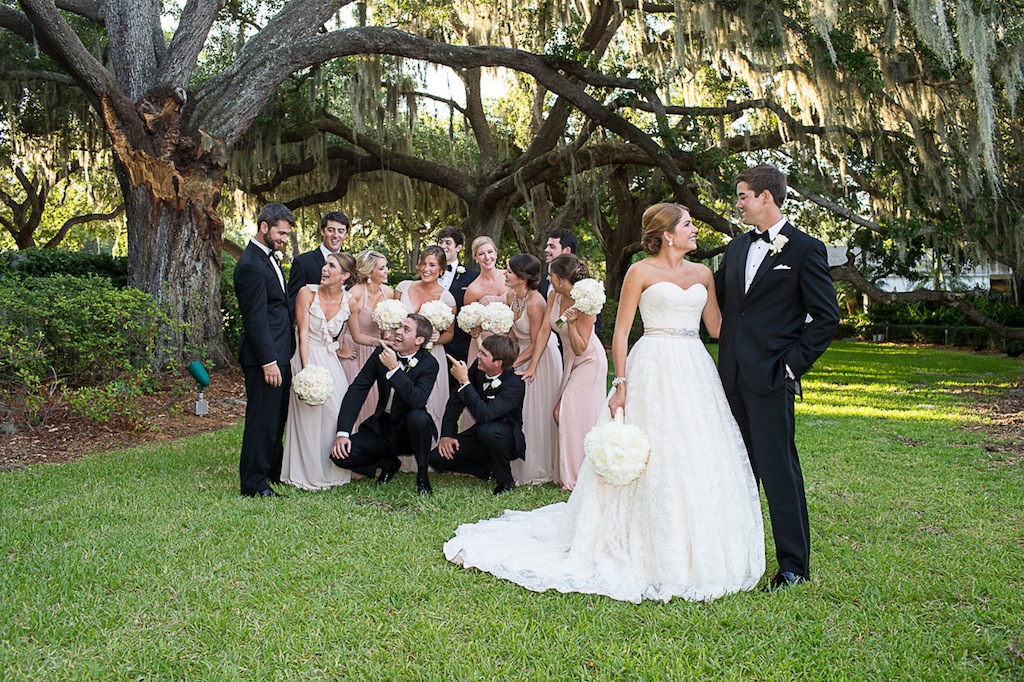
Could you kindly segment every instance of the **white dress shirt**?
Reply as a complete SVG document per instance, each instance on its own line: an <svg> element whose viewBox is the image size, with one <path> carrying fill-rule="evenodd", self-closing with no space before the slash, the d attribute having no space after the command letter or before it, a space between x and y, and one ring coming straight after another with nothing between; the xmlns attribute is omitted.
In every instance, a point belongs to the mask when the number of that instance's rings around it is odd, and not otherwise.
<svg viewBox="0 0 1024 682"><path fill-rule="evenodd" d="M283 291L287 291L284 280L283 272L276 258L274 257L271 249L255 239L250 239L251 243L255 244L259 248L269 257Z"/></svg>
<svg viewBox="0 0 1024 682"><path fill-rule="evenodd" d="M450 290L450 289L455 277L455 269L459 266L459 262L457 261L451 263L447 263L445 268L438 278L439 284L446 290Z"/></svg>
<svg viewBox="0 0 1024 682"><path fill-rule="evenodd" d="M760 239L750 241L746 262L745 277L745 286L744 293L748 291L753 280L764 259L767 255L771 245ZM769 238L772 240L776 238L788 220L784 217L779 221L768 229Z"/></svg>

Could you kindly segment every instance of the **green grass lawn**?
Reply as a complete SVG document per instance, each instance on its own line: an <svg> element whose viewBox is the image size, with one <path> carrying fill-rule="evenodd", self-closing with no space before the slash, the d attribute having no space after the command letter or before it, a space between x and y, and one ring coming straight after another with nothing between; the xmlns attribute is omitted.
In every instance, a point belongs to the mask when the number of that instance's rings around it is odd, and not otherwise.
<svg viewBox="0 0 1024 682"><path fill-rule="evenodd" d="M1024 478L1020 463L986 449L972 400L1014 386L1022 369L1019 360L926 349L835 343L804 382L807 399L797 404L798 438L807 483L813 538L813 583L778 593L747 592L710 603L621 603L599 596L540 594L445 563L439 548L459 524L566 499L554 486L519 489L496 499L487 484L460 477L434 475L434 497L418 498L410 474L383 488L364 481L320 493L290 492L286 500L248 500L237 493L237 457L241 427L163 445L92 456L70 464L41 466L0 475L0 680L463 679L632 679L1021 680L1024 676ZM773 552L770 538L765 540L771 572Z"/></svg>

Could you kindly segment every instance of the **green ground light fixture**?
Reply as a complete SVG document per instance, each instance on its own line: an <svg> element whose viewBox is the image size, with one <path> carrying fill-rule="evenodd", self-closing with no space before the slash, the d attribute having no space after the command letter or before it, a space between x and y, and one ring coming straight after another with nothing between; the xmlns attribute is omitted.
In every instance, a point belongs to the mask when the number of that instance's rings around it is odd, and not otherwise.
<svg viewBox="0 0 1024 682"><path fill-rule="evenodd" d="M187 370L192 377L197 381L199 393L198 398L195 404L195 414L198 416L204 416L208 414L209 408L209 402L205 400L203 391L205 387L209 386L211 382L209 375L206 369L200 361L196 360L188 365Z"/></svg>

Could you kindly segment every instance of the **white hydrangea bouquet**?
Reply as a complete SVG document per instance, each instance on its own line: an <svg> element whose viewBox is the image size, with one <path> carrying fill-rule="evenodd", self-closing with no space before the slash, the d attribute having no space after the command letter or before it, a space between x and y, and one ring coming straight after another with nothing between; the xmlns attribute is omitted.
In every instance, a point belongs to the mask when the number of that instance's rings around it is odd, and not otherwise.
<svg viewBox="0 0 1024 682"><path fill-rule="evenodd" d="M333 381L330 371L323 367L315 365L308 365L292 378L292 389L300 400L310 406L319 406L324 404L333 392Z"/></svg>
<svg viewBox="0 0 1024 682"><path fill-rule="evenodd" d="M603 309L606 299L604 284L592 278L586 278L574 283L570 295L574 302L573 308L584 314L591 315L596 315ZM560 329L566 322L564 313L556 320L556 324Z"/></svg>
<svg viewBox="0 0 1024 682"><path fill-rule="evenodd" d="M483 313L480 325L482 329L490 333L504 335L508 333L514 323L514 315L512 309L507 304L496 301L490 303L483 307Z"/></svg>
<svg viewBox="0 0 1024 682"><path fill-rule="evenodd" d="M392 299L388 299L382 301L376 305L372 314L372 320L382 332L390 332L401 326L402 322L408 314L405 306L400 300Z"/></svg>
<svg viewBox="0 0 1024 682"><path fill-rule="evenodd" d="M638 427L624 423L622 410L618 409L613 420L594 427L585 437L584 444L586 460L595 473L609 484L619 486L626 485L640 476L646 470L651 448L650 443L645 433Z"/></svg>
<svg viewBox="0 0 1024 682"><path fill-rule="evenodd" d="M455 319L454 313L448 305L439 300L434 300L423 303L420 308L419 313L428 319L434 329L438 332L443 332L451 326ZM433 346L432 342L428 342L425 347L430 350Z"/></svg>
<svg viewBox="0 0 1024 682"><path fill-rule="evenodd" d="M481 327L484 313L486 306L478 302L472 302L464 306L458 313L458 323L460 328L467 333L476 328Z"/></svg>

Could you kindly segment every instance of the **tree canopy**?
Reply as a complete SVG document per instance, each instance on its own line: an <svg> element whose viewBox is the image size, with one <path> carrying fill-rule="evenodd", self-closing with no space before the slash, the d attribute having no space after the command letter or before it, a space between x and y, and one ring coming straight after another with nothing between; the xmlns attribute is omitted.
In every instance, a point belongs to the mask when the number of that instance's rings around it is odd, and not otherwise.
<svg viewBox="0 0 1024 682"><path fill-rule="evenodd" d="M163 15L158 1L6 0L0 4L0 27L45 63L0 62L4 77L26 90L41 82L77 90L106 136L125 200L131 282L164 302L183 325L183 339L221 352L216 281L223 225L218 208L226 189L237 189L256 200L281 199L296 207L343 201L359 216L380 225L460 222L468 233L514 238L523 249L537 249L549 227L579 225L594 232L605 253L612 288L638 248L639 216L646 204L663 198L685 203L705 226L701 255L710 255L741 228L732 221L732 177L745 165L767 159L789 171L795 202L790 210L811 233L851 248L851 259L833 272L878 300L893 298L872 283L885 272L909 268L913 254L930 247L954 265L983 257L1019 269L1024 259L1021 191L1022 131L1015 122L1024 74L1024 12L1020 3L977 0L886 0L840 3L835 0L727 0L722 2L613 0L507 2L300 0L265 2L187 0L174 15ZM463 87L459 97L427 90L422 75L428 64L448 68ZM487 98L484 85L495 70L512 75L504 98ZM971 309L957 292L928 291L911 293Z"/></svg>

